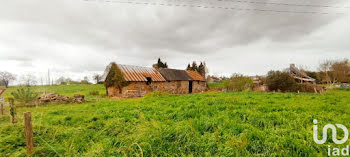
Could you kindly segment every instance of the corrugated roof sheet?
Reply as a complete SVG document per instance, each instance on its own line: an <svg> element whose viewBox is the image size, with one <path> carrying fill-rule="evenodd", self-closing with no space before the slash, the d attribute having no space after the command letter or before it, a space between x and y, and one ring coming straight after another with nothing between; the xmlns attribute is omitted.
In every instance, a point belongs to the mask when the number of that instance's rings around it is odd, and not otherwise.
<svg viewBox="0 0 350 157"><path fill-rule="evenodd" d="M188 81L193 79L187 74L185 70L169 69L161 69L163 68L159 69L158 70L163 77L168 81Z"/></svg>
<svg viewBox="0 0 350 157"><path fill-rule="evenodd" d="M148 77L152 78L152 81L166 81L162 76L157 70L153 68L143 67L128 65L124 65L118 64L118 66L121 70L123 72L125 80L128 81L147 81L146 77Z"/></svg>
<svg viewBox="0 0 350 157"><path fill-rule="evenodd" d="M198 81L206 81L204 77L201 76L197 71L193 71L187 70L186 73L193 79L191 80Z"/></svg>
<svg viewBox="0 0 350 157"><path fill-rule="evenodd" d="M162 81L166 81L164 78L156 69L152 68L136 66L129 65L125 65L117 64L117 65L123 74L126 81L135 82L145 82L147 81L146 77L149 77L153 79L151 80L157 82ZM108 65L102 77L103 80L105 80L109 72L111 65L112 64Z"/></svg>

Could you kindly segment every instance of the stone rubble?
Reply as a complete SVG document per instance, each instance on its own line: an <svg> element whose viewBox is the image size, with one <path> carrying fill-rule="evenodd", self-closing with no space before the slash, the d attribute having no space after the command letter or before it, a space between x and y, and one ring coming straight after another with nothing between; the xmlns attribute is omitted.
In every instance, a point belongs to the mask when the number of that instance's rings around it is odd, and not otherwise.
<svg viewBox="0 0 350 157"><path fill-rule="evenodd" d="M85 97L84 95L76 94L72 97L63 96L55 93L51 93L47 94L44 93L39 97L37 99L39 103L71 103L81 103L85 101Z"/></svg>

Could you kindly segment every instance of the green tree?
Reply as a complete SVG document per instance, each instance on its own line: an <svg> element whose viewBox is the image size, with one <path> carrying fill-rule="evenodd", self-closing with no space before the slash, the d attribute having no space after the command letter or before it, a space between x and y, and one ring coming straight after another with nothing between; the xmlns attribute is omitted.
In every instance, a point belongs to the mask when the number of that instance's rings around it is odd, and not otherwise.
<svg viewBox="0 0 350 157"><path fill-rule="evenodd" d="M22 89L17 89L16 91L11 93L11 94L14 98L17 101L22 105L28 104L29 103L33 101L38 95L38 94L34 92L29 88L20 88Z"/></svg>
<svg viewBox="0 0 350 157"><path fill-rule="evenodd" d="M162 59L158 58L157 67L160 68L168 68L168 66L166 62L161 61L161 60Z"/></svg>
<svg viewBox="0 0 350 157"><path fill-rule="evenodd" d="M299 87L297 83L291 76L288 72L275 71L270 71L268 74L267 78L266 76L266 82L268 86L269 90L287 92L295 92L299 90Z"/></svg>
<svg viewBox="0 0 350 157"><path fill-rule="evenodd" d="M108 96L108 88L113 86L118 88L120 94L121 92L122 94L122 88L128 85L129 84L125 79L121 71L117 65L116 63L111 63L110 71L109 72L104 83L104 84L106 88L106 92Z"/></svg>
<svg viewBox="0 0 350 157"><path fill-rule="evenodd" d="M194 61L193 61L191 69L193 71L198 71L198 67L196 62Z"/></svg>
<svg viewBox="0 0 350 157"><path fill-rule="evenodd" d="M322 81L319 73L317 72L309 71L304 72L310 77L316 80L316 83L321 83L321 81Z"/></svg>
<svg viewBox="0 0 350 157"><path fill-rule="evenodd" d="M191 67L191 65L189 63L186 69L187 70L192 70Z"/></svg>
<svg viewBox="0 0 350 157"><path fill-rule="evenodd" d="M206 67L206 66L205 62L201 62L199 66L198 67L198 71L201 75L201 76L205 77L206 75L206 70L207 72Z"/></svg>

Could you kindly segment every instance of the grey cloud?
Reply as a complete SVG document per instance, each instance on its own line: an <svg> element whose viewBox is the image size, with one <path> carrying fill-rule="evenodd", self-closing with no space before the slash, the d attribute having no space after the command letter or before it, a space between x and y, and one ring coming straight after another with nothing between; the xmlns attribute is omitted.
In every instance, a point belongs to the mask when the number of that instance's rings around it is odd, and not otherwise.
<svg viewBox="0 0 350 157"><path fill-rule="evenodd" d="M312 52L319 51L319 46L339 53L348 49L346 36L335 36L331 43L335 45L334 48L323 42L310 43L315 40L313 33L321 32L329 25L347 16L332 14L340 11L347 12L347 10L318 7L313 8L307 7L291 7L271 5L261 5L246 3L236 3L228 2L196 0L188 1L168 0L169 3L191 3L206 6L210 5L252 9L326 12L330 15L242 11L230 10L157 6L94 2L89 2L82 0L66 0L56 1L34 0L29 1L13 0L4 0L0 8L0 24L4 24L6 28L0 31L0 49L12 54L0 59L7 60L16 60L23 63L17 66L22 66L40 63L55 67L58 72L70 71L77 73L85 71L103 71L105 66L112 60L126 64L150 65L160 56L178 67L192 60L206 59L213 65L213 69L222 69L216 65L224 61L244 53L260 51L266 56L277 53L283 53L279 57L291 56L295 53L287 49L306 50ZM327 5L345 5L334 1L324 1L307 0L303 1L284 1L288 3L318 4ZM215 54L223 55L222 60L215 60ZM263 42L265 46L255 46ZM275 2L277 1L264 0L263 2ZM338 25L336 29L346 26ZM331 36L322 34L323 38ZM162 1L160 0L147 0L151 1Z"/></svg>
<svg viewBox="0 0 350 157"><path fill-rule="evenodd" d="M17 5L23 6L22 13L14 13L11 9L11 15L5 13L5 18L11 17L25 23L31 23L32 35L44 36L50 40L74 45L78 44L83 45L91 45L91 47L101 50L112 50L138 48L147 51L166 49L171 49L181 53L208 53L219 48L246 45L252 42L265 38L274 41L288 41L297 39L308 34L326 24L334 20L340 16L328 15L320 15L261 12L249 12L229 11L217 9L200 9L167 7L154 11L155 6L145 6L141 5L131 6L121 4L78 1L73 2L69 1L56 2L53 4L44 1L36 0L37 3L20 3L12 4L13 7ZM261 5L248 4L241 4L239 8L267 8ZM312 11L318 12L322 12L324 8L313 8ZM223 4L235 7L234 3L227 2ZM38 3L46 7L41 7L36 11L32 11L38 8ZM269 6L268 9L279 9ZM223 5L217 1L219 6ZM134 8L141 8L139 11ZM205 5L200 2L199 5Z"/></svg>

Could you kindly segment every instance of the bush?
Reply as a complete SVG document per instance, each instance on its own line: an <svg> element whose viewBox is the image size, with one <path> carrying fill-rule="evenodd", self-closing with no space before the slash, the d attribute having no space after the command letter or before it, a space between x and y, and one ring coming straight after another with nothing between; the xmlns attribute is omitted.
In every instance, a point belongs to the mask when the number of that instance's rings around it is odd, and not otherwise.
<svg viewBox="0 0 350 157"><path fill-rule="evenodd" d="M321 81L321 77L319 73L318 72L314 72L308 71L305 73L310 77L315 79L316 83L319 83L317 84L321 83L322 79Z"/></svg>
<svg viewBox="0 0 350 157"><path fill-rule="evenodd" d="M24 105L33 101L33 100L39 95L28 88L20 88L22 89L17 89L16 91L11 93L11 94L17 102L18 102L22 105Z"/></svg>
<svg viewBox="0 0 350 157"><path fill-rule="evenodd" d="M296 92L299 90L299 86L297 83L291 76L288 72L275 71L271 71L268 74L267 78L266 76L266 83L268 86L269 90L273 91L290 92Z"/></svg>
<svg viewBox="0 0 350 157"><path fill-rule="evenodd" d="M228 91L241 91L250 90L253 86L253 80L251 78L243 76L243 75L238 74L234 74L230 79L224 80L224 86L227 90Z"/></svg>
<svg viewBox="0 0 350 157"><path fill-rule="evenodd" d="M314 84L306 83L305 83L303 84L299 84L299 88L300 92L307 92L312 93L316 92L321 93L325 92L327 90L322 86Z"/></svg>

